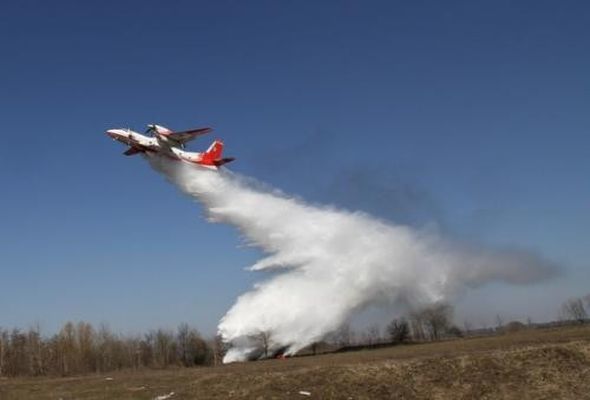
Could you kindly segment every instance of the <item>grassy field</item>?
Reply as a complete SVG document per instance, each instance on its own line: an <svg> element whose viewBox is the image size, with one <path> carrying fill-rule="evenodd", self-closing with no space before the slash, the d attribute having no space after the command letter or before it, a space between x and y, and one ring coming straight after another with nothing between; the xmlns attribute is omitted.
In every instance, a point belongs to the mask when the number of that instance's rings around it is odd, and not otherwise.
<svg viewBox="0 0 590 400"><path fill-rule="evenodd" d="M195 369L127 371L110 374L67 378L0 379L0 400L33 399L151 399L174 392L170 399L303 399L308 398L327 399L497 399L590 399L590 326L549 329L528 330L492 337L474 338L426 344L398 346L384 349L234 364L225 366Z"/></svg>

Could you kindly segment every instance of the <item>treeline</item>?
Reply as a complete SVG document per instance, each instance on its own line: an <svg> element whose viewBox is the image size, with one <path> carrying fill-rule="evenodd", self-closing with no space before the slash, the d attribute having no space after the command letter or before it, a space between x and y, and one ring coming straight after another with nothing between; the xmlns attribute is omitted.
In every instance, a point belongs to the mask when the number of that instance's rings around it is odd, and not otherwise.
<svg viewBox="0 0 590 400"><path fill-rule="evenodd" d="M196 329L183 322L175 331L162 329L154 330L142 335L125 335L115 334L106 326L95 327L85 322L74 323L68 322L53 336L43 337L38 327L25 331L17 329L8 330L0 328L0 377L31 376L66 376L93 373L105 373L116 370L129 369L207 366L220 364L229 346L216 337L206 341ZM302 350L298 355L315 354L349 348L376 347L411 342L422 342L466 336L500 334L528 328L589 322L590 294L583 297L573 297L562 304L558 320L551 323L534 324L529 320L526 325L518 321L511 321L505 324L500 316L496 316L496 326L492 328L473 329L466 321L462 330L453 323L454 308L446 303L437 303L389 321L383 330L378 324L371 325L363 332L355 332L349 324L345 324L321 340ZM250 359L278 357L284 349L275 349L272 331L261 331L250 337L255 348Z"/></svg>
<svg viewBox="0 0 590 400"><path fill-rule="evenodd" d="M327 337L327 341L338 347L359 346L371 346L381 344L396 344L410 341L414 342L435 341L443 338L458 337L463 336L464 332L453 323L454 308L447 303L440 302L409 313L405 316L391 320L383 329L377 324L370 326L363 332L358 333L351 329L348 324L344 324L340 329Z"/></svg>
<svg viewBox="0 0 590 400"><path fill-rule="evenodd" d="M458 327L453 321L454 308L449 304L441 302L413 311L401 317L392 319L382 330L380 324L373 324L361 332L354 331L349 324L345 324L336 331L326 337L324 341L313 345L306 349L306 353L330 352L340 349L353 349L365 347L378 347L409 342L417 343L445 339L459 338L467 336L482 336L503 334L531 328L540 328L584 323L589 322L590 294L582 297L574 297L569 299L562 304L556 321L541 323L533 323L529 318L525 323L513 320L505 323L500 315L496 316L495 326L490 327L486 326L474 329L468 321L464 321L463 328ZM270 333L266 333L267 338Z"/></svg>
<svg viewBox="0 0 590 400"><path fill-rule="evenodd" d="M92 373L102 373L124 369L182 367L189 367L214 364L220 361L223 355L223 346L218 338L206 342L198 331L187 324L181 324L176 331L157 329L141 336L129 336L114 334L107 326L101 326L97 329L87 322L72 323L67 322L58 333L50 337L43 337L38 327L23 331L16 329L8 331L0 328L0 376L65 376Z"/></svg>

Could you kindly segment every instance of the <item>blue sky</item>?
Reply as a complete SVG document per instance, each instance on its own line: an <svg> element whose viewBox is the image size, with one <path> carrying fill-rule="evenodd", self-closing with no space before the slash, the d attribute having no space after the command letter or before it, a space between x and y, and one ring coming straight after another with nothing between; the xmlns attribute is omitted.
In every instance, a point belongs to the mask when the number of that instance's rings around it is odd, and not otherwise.
<svg viewBox="0 0 590 400"><path fill-rule="evenodd" d="M214 134L192 146L203 149L215 136L225 139L227 154L239 158L230 168L315 203L364 210L380 217L417 226L434 225L450 236L500 246L520 246L537 252L563 265L563 276L533 287L491 286L466 295L457 305L461 317L484 321L499 312L509 318L552 319L565 298L590 292L589 254L590 244L590 74L590 4L582 1L415 1L305 1L153 1L83 2L6 1L0 14L0 103L3 143L0 147L0 283L0 326L28 326L36 321L49 333L69 319L109 323L116 331L133 332L189 321L208 334L238 295L252 286L258 277L242 270L259 256L255 249L244 248L233 228L205 223L200 208L153 172L141 158L121 157L124 148L103 135L107 128L130 127L139 130L153 121L177 129L199 126L214 126Z"/></svg>

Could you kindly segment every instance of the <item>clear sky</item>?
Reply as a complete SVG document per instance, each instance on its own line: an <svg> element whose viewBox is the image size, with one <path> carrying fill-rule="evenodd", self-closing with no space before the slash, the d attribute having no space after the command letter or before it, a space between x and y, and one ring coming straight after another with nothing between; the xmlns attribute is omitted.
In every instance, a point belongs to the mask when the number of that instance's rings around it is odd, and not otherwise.
<svg viewBox="0 0 590 400"><path fill-rule="evenodd" d="M0 327L26 327L37 322L49 334L68 319L108 323L117 331L136 332L187 321L209 334L236 297L261 277L242 271L259 256L255 249L244 248L232 227L207 224L198 206L153 172L141 158L122 157L123 147L103 135L107 128L130 127L139 130L154 122L177 129L212 125L216 132L191 146L201 150L216 136L226 141L226 153L239 159L229 167L312 202L367 211L379 217L417 226L435 226L448 235L498 246L521 246L562 264L563 276L531 288L494 285L466 294L457 304L459 316L483 324L498 313L507 318L553 319L562 300L590 292L590 4L586 1L241 1L3 1L0 13L0 110L3 141L0 150Z"/></svg>

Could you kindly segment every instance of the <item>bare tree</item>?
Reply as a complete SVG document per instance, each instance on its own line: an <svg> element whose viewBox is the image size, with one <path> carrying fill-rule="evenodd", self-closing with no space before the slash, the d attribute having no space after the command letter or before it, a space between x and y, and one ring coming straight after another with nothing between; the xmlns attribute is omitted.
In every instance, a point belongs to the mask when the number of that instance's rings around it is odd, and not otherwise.
<svg viewBox="0 0 590 400"><path fill-rule="evenodd" d="M503 321L502 317L498 314L496 316L496 330L500 330L502 329L504 324Z"/></svg>
<svg viewBox="0 0 590 400"><path fill-rule="evenodd" d="M370 345L376 344L380 342L381 340L381 329L379 325L378 324L374 324L370 326L369 326L366 331L364 335L364 340L365 344Z"/></svg>
<svg viewBox="0 0 590 400"><path fill-rule="evenodd" d="M425 309L421 312L423 320L429 333L431 340L438 340L442 334L446 332L451 327L451 323L453 310L449 304L445 303L438 303Z"/></svg>
<svg viewBox="0 0 590 400"><path fill-rule="evenodd" d="M446 328L446 334L451 336L458 337L464 337L464 332L456 325L451 325Z"/></svg>
<svg viewBox="0 0 590 400"><path fill-rule="evenodd" d="M386 329L390 339L391 343L401 343L405 341L409 338L410 332L410 328L408 322L404 317L400 319L393 319L387 327Z"/></svg>
<svg viewBox="0 0 590 400"><path fill-rule="evenodd" d="M9 332L0 328L0 376L27 376L54 375L69 376L74 374L103 372L126 368L155 367L163 368L172 365L182 365L191 366L211 363L212 354L210 347L200 336L196 329L189 328L185 335L177 338L171 333L161 329L150 333L142 340L136 336L122 336L113 334L106 325L102 325L97 332L90 324L82 322L75 324L67 322L58 333L48 338L42 336L39 327L35 326L26 331L15 329Z"/></svg>
<svg viewBox="0 0 590 400"><path fill-rule="evenodd" d="M311 350L313 355L315 356L317 353L318 346L318 342L313 342L311 346Z"/></svg>
<svg viewBox="0 0 590 400"><path fill-rule="evenodd" d="M155 338L154 347L154 354L156 363L158 367L163 368L167 366L172 363L173 358L175 358L175 354L176 346L174 342L174 336L172 332L163 329L159 329L155 331L154 340Z"/></svg>
<svg viewBox="0 0 590 400"><path fill-rule="evenodd" d="M577 321L583 323L588 316L588 315L584 306L583 300L580 298L572 298L564 302L562 306L562 310L566 318Z"/></svg>
<svg viewBox="0 0 590 400"><path fill-rule="evenodd" d="M257 345L261 352L264 358L268 358L269 354L269 350L271 345L272 337L271 331L267 330L259 330L258 332L250 336L251 339L257 343Z"/></svg>
<svg viewBox="0 0 590 400"><path fill-rule="evenodd" d="M264 352L264 356L268 358L268 353L271 340L271 335L270 331L260 331L258 335L261 344Z"/></svg>
<svg viewBox="0 0 590 400"><path fill-rule="evenodd" d="M215 366L221 364L225 355L229 349L229 344L225 343L219 334L212 339L212 344L213 362Z"/></svg>
<svg viewBox="0 0 590 400"><path fill-rule="evenodd" d="M97 360L97 371L110 371L115 369L114 356L113 350L115 346L113 345L116 340L116 338L109 328L108 325L103 323L99 328L96 339L97 343L96 343L98 355Z"/></svg>
<svg viewBox="0 0 590 400"><path fill-rule="evenodd" d="M182 323L178 328L176 337L178 356L182 364L187 367L204 364L208 362L210 357L214 356L211 352L209 347L195 328L191 328L188 324Z"/></svg>
<svg viewBox="0 0 590 400"><path fill-rule="evenodd" d="M505 325L504 330L507 332L514 332L526 329L526 325L523 323L519 321L510 321Z"/></svg>
<svg viewBox="0 0 590 400"><path fill-rule="evenodd" d="M80 358L81 370L84 372L91 372L95 370L96 366L96 334L91 324L83 322L79 322L76 327L76 332L77 342L80 354Z"/></svg>
<svg viewBox="0 0 590 400"><path fill-rule="evenodd" d="M73 323L68 321L62 328L58 336L61 370L62 375L68 375L74 372L77 366L77 350L75 328Z"/></svg>
<svg viewBox="0 0 590 400"><path fill-rule="evenodd" d="M8 353L9 359L9 374L13 376L18 375L25 375L30 373L27 360L27 335L17 329L13 329L10 335L10 343L11 347Z"/></svg>
<svg viewBox="0 0 590 400"><path fill-rule="evenodd" d="M414 340L422 341L426 338L424 326L424 319L421 311L415 311L410 313L409 318L410 318L411 334Z"/></svg>
<svg viewBox="0 0 590 400"><path fill-rule="evenodd" d="M34 376L39 376L44 373L44 369L43 354L42 355L43 346L42 341L39 324L29 330L27 336L27 350L29 361L29 369L30 373Z"/></svg>
<svg viewBox="0 0 590 400"><path fill-rule="evenodd" d="M4 376L5 368L5 363L6 353L8 345L8 333L0 328L0 377Z"/></svg>
<svg viewBox="0 0 590 400"><path fill-rule="evenodd" d="M354 332L348 323L343 323L340 327L335 333L335 337L337 344L342 347L350 346L354 341L354 336L355 336Z"/></svg>
<svg viewBox="0 0 590 400"><path fill-rule="evenodd" d="M199 332L195 329L191 328L189 332L188 339L188 345L189 363L185 366L205 365L211 363L213 356L211 347L207 343L201 336Z"/></svg>
<svg viewBox="0 0 590 400"><path fill-rule="evenodd" d="M130 336L132 337L123 338L123 348L125 357L124 364L127 367L131 367L134 369L139 369L142 365L142 353L141 340L140 336Z"/></svg>
<svg viewBox="0 0 590 400"><path fill-rule="evenodd" d="M179 355L181 361L184 366L188 366L192 364L190 354L190 343L191 329L187 323L181 323L177 329L177 347Z"/></svg>
<svg viewBox="0 0 590 400"><path fill-rule="evenodd" d="M463 325L465 334L467 334L467 336L472 329L472 326L470 322L468 320L464 320Z"/></svg>

